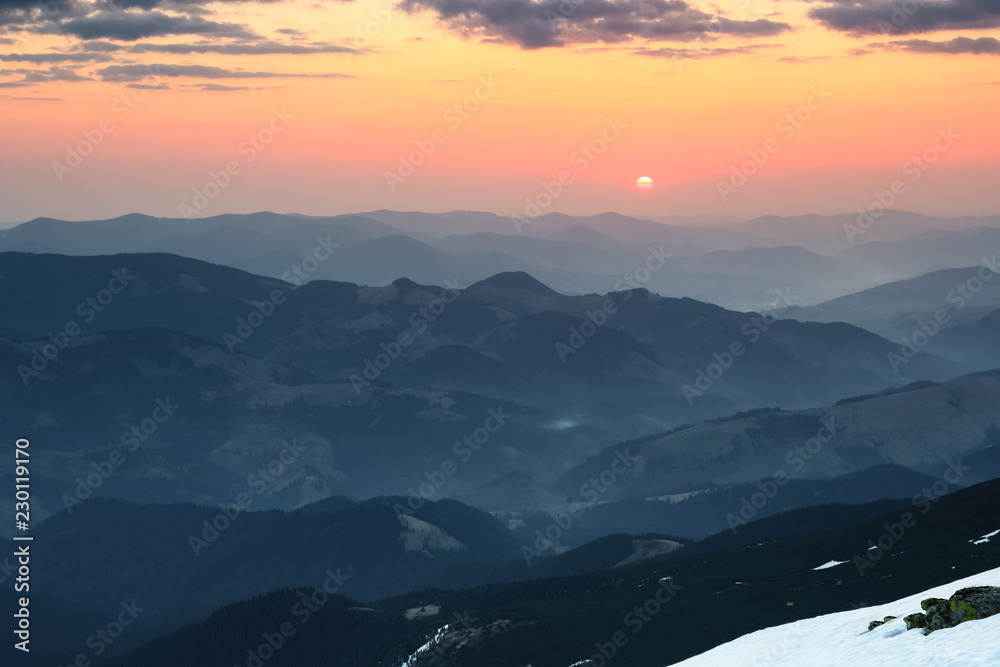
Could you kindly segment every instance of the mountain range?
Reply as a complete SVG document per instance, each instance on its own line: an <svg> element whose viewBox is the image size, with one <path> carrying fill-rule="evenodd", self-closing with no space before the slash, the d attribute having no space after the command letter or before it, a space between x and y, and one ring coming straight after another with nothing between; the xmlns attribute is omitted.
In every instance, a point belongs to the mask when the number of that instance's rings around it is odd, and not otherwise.
<svg viewBox="0 0 1000 667"><path fill-rule="evenodd" d="M382 211L323 217L263 213L184 220L132 215L100 222L35 219L0 236L0 390L5 406L0 441L31 440L32 604L37 649L25 664L174 665L524 666L664 665L676 661L754 660L749 639L807 627L796 621L851 608L863 610L978 573L985 584L1000 561L995 513L1000 463L1000 267L991 249L1000 245L1000 217L937 218L896 211L830 216L648 220L615 214L513 218L472 211L433 213ZM900 624L889 623L860 640L835 640L853 651L880 656ZM24 607L12 588L13 560L0 557L0 600ZM14 533L14 502L0 508L0 533ZM12 459L0 459L0 475L21 475ZM844 615L834 622L840 636L851 631Z"/></svg>
<svg viewBox="0 0 1000 667"><path fill-rule="evenodd" d="M108 220L76 222L39 218L8 229L0 247L9 251L76 255L168 252L278 278L294 270L316 251L318 238L336 252L311 266L308 277L384 287L403 275L421 284L442 285L446 279L469 284L502 272L525 271L562 293L608 292L626 275L639 276L641 285L663 296L689 297L734 309L757 310L782 304L775 291L793 292L799 305L810 305L895 280L909 278L938 269L976 264L984 247L996 247L1000 217L934 218L901 211L889 211L861 235L848 237L846 226L857 225L856 215L783 217L768 216L745 222L690 226L652 221L611 213L577 217L554 213L522 222L490 213L464 211L436 214L413 212L374 211L357 214L321 217L267 213L213 216L196 220L161 218L132 214ZM652 248L671 257L658 271L642 273Z"/></svg>
<svg viewBox="0 0 1000 667"><path fill-rule="evenodd" d="M359 602L347 594L354 579L342 571L302 574L326 580L313 585L282 589L223 606L212 613L190 609L187 623L135 648L137 630L128 632L102 664L120 667L186 664L244 664L264 646L270 664L376 665L383 664L474 666L488 658L494 665L546 665L597 664L608 655L638 667L670 665L756 631L838 611L884 605L925 590L985 572L977 581L997 583L988 574L1000 565L995 507L1000 486L991 481L939 498L914 499L873 513L874 506L841 524L821 527L794 513L748 524L746 540L722 545L716 539L688 545L643 560L561 576L548 576L464 589L425 589L380 600ZM84 646L84 637L62 636L47 648L49 659L65 661ZM761 540L764 525L778 522L785 537ZM609 543L578 554L587 559L620 546ZM858 612L856 636L866 633L870 612ZM820 641L811 633L803 643ZM48 539L67 539L50 532Z"/></svg>
<svg viewBox="0 0 1000 667"><path fill-rule="evenodd" d="M524 473L551 485L585 458L627 438L655 434L687 422L768 406L802 409L919 380L945 380L965 370L962 365L922 353L897 375L887 360L894 344L855 326L765 319L688 299L661 298L641 288L603 295L563 296L524 273L501 274L472 285L441 289L399 279L384 288L314 280L301 286L191 259L162 254L85 257L0 253L0 307L9 317L0 339L0 381L12 412L0 435L11 438L29 430L47 442L37 474L49 480L35 507L43 517L65 506L82 480L115 455L123 460L91 490L140 502L225 503L252 483L254 473L296 442L297 454L283 469L283 479L260 494L258 507L293 508L328 495L407 494L455 466L433 493L452 495L512 473ZM175 406L164 416L160 401Z"/></svg>

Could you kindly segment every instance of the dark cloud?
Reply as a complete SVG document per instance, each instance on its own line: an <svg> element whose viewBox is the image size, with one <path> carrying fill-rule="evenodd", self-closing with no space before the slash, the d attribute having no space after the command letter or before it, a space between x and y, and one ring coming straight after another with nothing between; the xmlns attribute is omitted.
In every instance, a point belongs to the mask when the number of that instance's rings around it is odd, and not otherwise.
<svg viewBox="0 0 1000 667"><path fill-rule="evenodd" d="M1000 40L990 37L986 37L975 39L963 37L958 37L949 41L939 42L924 40L905 40L879 45L887 49L929 54L963 54L986 55L1000 55Z"/></svg>
<svg viewBox="0 0 1000 667"><path fill-rule="evenodd" d="M73 3L73 0L0 0L0 23L5 23L4 17L13 19L9 22L25 22L33 16L53 18L60 15L65 15Z"/></svg>
<svg viewBox="0 0 1000 667"><path fill-rule="evenodd" d="M231 86L220 84L206 83L200 85L200 89L204 91L224 92L235 91L253 90L255 88L244 86Z"/></svg>
<svg viewBox="0 0 1000 667"><path fill-rule="evenodd" d="M795 63L800 63L809 62L817 60L827 60L831 59L831 56L814 56L810 57L796 56L785 56L777 59L778 62Z"/></svg>
<svg viewBox="0 0 1000 667"><path fill-rule="evenodd" d="M13 82L0 82L0 88L7 88L24 87L32 85L23 81L15 81Z"/></svg>
<svg viewBox="0 0 1000 667"><path fill-rule="evenodd" d="M198 65L172 65L160 64L148 65L135 64L131 65L112 65L96 71L103 81L118 82L133 82L142 80L151 74L161 77L185 77L209 79L249 79L272 78L354 78L349 75L332 73L326 74L308 74L264 72L226 69L221 67Z"/></svg>
<svg viewBox="0 0 1000 667"><path fill-rule="evenodd" d="M128 83L125 87L134 89L147 90L155 90L170 89L169 85L163 84L152 84L132 83Z"/></svg>
<svg viewBox="0 0 1000 667"><path fill-rule="evenodd" d="M0 0L0 10L11 9L39 9L43 12L64 9L72 3L72 0Z"/></svg>
<svg viewBox="0 0 1000 667"><path fill-rule="evenodd" d="M106 62L113 59L109 54L102 53L74 52L72 53L24 54L13 53L11 54L0 54L0 61L13 62L26 62L38 64L46 63L67 62Z"/></svg>
<svg viewBox="0 0 1000 667"><path fill-rule="evenodd" d="M281 2L284 0L102 0L108 5L125 9L138 9L149 10L157 8L172 9L176 9L182 11L186 11L190 8L210 4L214 2L222 2L228 4L239 4L247 2L257 2L272 3Z"/></svg>
<svg viewBox="0 0 1000 667"><path fill-rule="evenodd" d="M44 82L55 81L76 82L92 80L90 78L79 74L74 69L54 66L45 71L45 70L32 71L25 74L24 81L33 82Z"/></svg>
<svg viewBox="0 0 1000 667"><path fill-rule="evenodd" d="M120 51L126 48L125 46L105 41L94 40L83 42L74 46L75 50L94 52L115 52Z"/></svg>
<svg viewBox="0 0 1000 667"><path fill-rule="evenodd" d="M0 0L0 26L23 26L27 27L53 21L62 18L84 15L92 9L92 5L83 4L74 0Z"/></svg>
<svg viewBox="0 0 1000 667"><path fill-rule="evenodd" d="M736 21L708 14L693 7L683 0L402 0L398 6L408 13L431 11L448 27L466 36L482 36L502 39L528 49L594 42L622 42L635 39L687 41L699 38L710 38L725 34L744 36L771 36L791 29L788 24L761 19L753 21Z"/></svg>
<svg viewBox="0 0 1000 667"><path fill-rule="evenodd" d="M33 70L27 69L8 69L0 70L0 76L7 75L22 75L23 78L19 81L0 84L0 86L7 87L15 87L35 83L57 81L75 82L92 80L89 77L83 76L77 73L75 69L64 67L52 66L48 69Z"/></svg>
<svg viewBox="0 0 1000 667"><path fill-rule="evenodd" d="M897 0L824 0L824 5L809 9L809 16L829 29L858 34L915 34L943 30L972 29L987 29L1000 27L1000 0L911 0L904 2Z"/></svg>
<svg viewBox="0 0 1000 667"><path fill-rule="evenodd" d="M167 3L162 0L106 0L107 5L123 9L134 9L151 10L162 6ZM189 3L196 5L207 3Z"/></svg>
<svg viewBox="0 0 1000 667"><path fill-rule="evenodd" d="M736 54L741 55L751 54L765 48L770 48L776 45L745 45L736 47L700 48L677 48L667 47L651 49L647 48L638 49L633 52L637 55L653 57L685 59L698 59L716 56L732 55Z"/></svg>
<svg viewBox="0 0 1000 667"><path fill-rule="evenodd" d="M250 43L232 43L220 44L205 42L190 44L137 44L130 50L135 53L205 54L210 53L229 55L296 54L337 53L361 53L359 49L327 43L297 44L284 44L272 41L261 41Z"/></svg>
<svg viewBox="0 0 1000 667"><path fill-rule="evenodd" d="M170 35L201 34L209 34L218 36L252 38L258 37L246 27L230 23L219 23L198 17L172 16L158 12L138 13L103 11L90 16L79 18L56 24L51 31L58 33L70 35L86 40L106 38L124 41L133 41L146 38Z"/></svg>

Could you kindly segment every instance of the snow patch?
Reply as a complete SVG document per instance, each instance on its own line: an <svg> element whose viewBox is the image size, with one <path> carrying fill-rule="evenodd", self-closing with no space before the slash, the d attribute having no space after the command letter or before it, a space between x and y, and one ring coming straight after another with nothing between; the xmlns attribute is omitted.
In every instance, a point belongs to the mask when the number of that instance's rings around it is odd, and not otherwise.
<svg viewBox="0 0 1000 667"><path fill-rule="evenodd" d="M685 493L671 494L649 497L644 498L647 501L653 501L670 502L671 504L675 504L701 494L708 493L711 489L704 489Z"/></svg>
<svg viewBox="0 0 1000 667"><path fill-rule="evenodd" d="M399 667L412 667L422 654L429 652L434 645L440 643L449 629L449 625L446 624L436 632L434 636L429 641L419 648L402 663Z"/></svg>
<svg viewBox="0 0 1000 667"><path fill-rule="evenodd" d="M405 618L408 620L413 620L419 618L431 617L437 615L440 611L440 605L425 605L423 606L410 608L405 611Z"/></svg>
<svg viewBox="0 0 1000 667"><path fill-rule="evenodd" d="M193 292L208 292L209 290L203 285L201 283L197 277L182 273L180 273L176 283L182 290Z"/></svg>
<svg viewBox="0 0 1000 667"><path fill-rule="evenodd" d="M405 529L401 535L405 551L420 551L432 556L432 551L452 551L465 550L465 545L445 532L439 527L409 515L401 514L399 520Z"/></svg>
<svg viewBox="0 0 1000 667"><path fill-rule="evenodd" d="M968 621L953 628L943 629L926 636L919 630L906 631L902 617L920 611L920 601L931 597L948 598L958 589L973 586L1000 585L1000 567L913 595L888 604L826 615L757 631L679 663L673 667L740 667L777 666L840 667L853 664L886 667L925 667L929 665L947 665L951 667L984 667L1000 664L1000 614L985 619ZM870 621L892 615L897 618L868 632L867 628Z"/></svg>
<svg viewBox="0 0 1000 667"><path fill-rule="evenodd" d="M991 538L992 538L1000 534L1000 530L997 530L990 533L986 534L975 540L969 540L970 543L977 545L990 542Z"/></svg>
<svg viewBox="0 0 1000 667"><path fill-rule="evenodd" d="M684 545L674 541L654 539L656 540L632 540L633 544L633 552L626 558L614 565L614 567L621 567L641 562L664 555L669 554Z"/></svg>
<svg viewBox="0 0 1000 667"><path fill-rule="evenodd" d="M818 571L828 569L848 562L850 561L844 561L833 560L811 569L814 571Z"/></svg>

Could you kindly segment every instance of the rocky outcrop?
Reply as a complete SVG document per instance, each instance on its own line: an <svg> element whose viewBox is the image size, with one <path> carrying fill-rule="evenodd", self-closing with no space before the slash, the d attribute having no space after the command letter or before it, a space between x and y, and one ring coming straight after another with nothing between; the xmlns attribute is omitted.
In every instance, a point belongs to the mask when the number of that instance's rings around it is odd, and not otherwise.
<svg viewBox="0 0 1000 667"><path fill-rule="evenodd" d="M921 628L925 635L940 629L953 627L967 621L986 618L1000 612L1000 587L988 586L980 586L961 589L957 591L947 600L940 598L927 598L920 603L924 613L916 613L903 617L908 630ZM885 622L874 621L869 626L869 631ZM888 616L885 621L892 620Z"/></svg>
<svg viewBox="0 0 1000 667"><path fill-rule="evenodd" d="M886 616L882 621L874 620L869 624L868 629L870 631L892 620L895 620L896 616Z"/></svg>

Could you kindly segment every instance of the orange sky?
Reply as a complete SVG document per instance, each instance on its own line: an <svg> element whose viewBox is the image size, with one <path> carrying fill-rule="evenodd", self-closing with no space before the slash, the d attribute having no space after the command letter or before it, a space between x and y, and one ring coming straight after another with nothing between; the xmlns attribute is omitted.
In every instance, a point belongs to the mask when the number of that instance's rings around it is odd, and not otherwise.
<svg viewBox="0 0 1000 667"><path fill-rule="evenodd" d="M742 22L763 19L790 26L775 35L666 39L627 35L618 41L595 41L562 28L563 45L528 49L500 28L444 25L432 10L411 14L383 0L160 5L155 14L242 26L240 35L172 34L134 39L102 37L100 46L66 34L68 23L92 10L86 3L71 4L66 18L4 26L0 67L0 221L21 221L41 215L74 219L109 217L133 211L172 217L232 161L239 170L198 215L260 210L328 214L384 208L439 211L463 208L515 214L565 169L573 180L546 212L592 213L609 210L641 215L834 213L854 211L900 176L911 157L930 148L942 127L959 135L897 203L899 208L944 215L999 213L996 184L1000 169L1000 49L991 51L996 30L990 17L974 27L937 26L917 34L860 35L828 27L808 15L810 3L743 0L724 6L690 1L691 10ZM207 47L262 44L355 49L360 52L237 55L139 52L160 46L201 44ZM769 142L778 148L725 200L718 185ZM293 117L250 157L245 141L268 126L277 109ZM904 40L953 45L954 53L919 53L883 46ZM609 121L623 127L599 155L585 156L579 149L598 139ZM160 63L168 69L158 80L122 75L123 68ZM34 62L27 56L73 57L74 53L96 53L97 61ZM421 164L398 180L400 157L416 152ZM67 162L67 149L82 144L89 153L74 167ZM643 54L657 49L684 49L685 59ZM634 180L645 175L655 179L652 191L637 190ZM833 96L802 108L820 88ZM367 26L373 36L365 47L354 36ZM133 21L150 11L116 10ZM955 38L980 40L974 50ZM799 111L800 121L781 120Z"/></svg>

